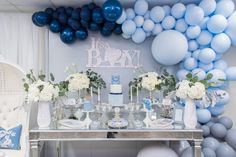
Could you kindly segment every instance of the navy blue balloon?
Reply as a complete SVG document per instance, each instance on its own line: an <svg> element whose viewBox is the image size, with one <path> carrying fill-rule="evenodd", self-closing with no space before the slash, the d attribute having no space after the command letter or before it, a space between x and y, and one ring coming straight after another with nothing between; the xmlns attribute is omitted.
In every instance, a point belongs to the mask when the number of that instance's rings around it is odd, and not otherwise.
<svg viewBox="0 0 236 157"><path fill-rule="evenodd" d="M61 13L65 13L66 11L64 7L58 7L57 9L56 7L56 11L59 15Z"/></svg>
<svg viewBox="0 0 236 157"><path fill-rule="evenodd" d="M115 22L113 21L115 21L121 16L122 12L122 7L119 1L115 0L107 0L103 5L103 14L106 20L111 21Z"/></svg>
<svg viewBox="0 0 236 157"><path fill-rule="evenodd" d="M85 40L88 36L88 32L85 28L81 27L75 32L75 34L76 38L80 40Z"/></svg>
<svg viewBox="0 0 236 157"><path fill-rule="evenodd" d="M81 19L80 22L82 26L82 27L87 28L88 28L89 24L89 21Z"/></svg>
<svg viewBox="0 0 236 157"><path fill-rule="evenodd" d="M80 24L78 21L71 18L68 19L68 24L72 29L77 30L78 30L81 25Z"/></svg>
<svg viewBox="0 0 236 157"><path fill-rule="evenodd" d="M79 20L80 18L80 10L82 9L78 8L76 10L75 8L72 12L71 17L76 20Z"/></svg>
<svg viewBox="0 0 236 157"><path fill-rule="evenodd" d="M48 24L49 24L50 20L50 17L48 13L41 11L39 12L37 12L32 15L32 20L34 24L40 27L44 26Z"/></svg>
<svg viewBox="0 0 236 157"><path fill-rule="evenodd" d="M89 8L87 7L89 6L84 6L81 8L80 17L81 19L87 21L89 21L91 17L91 13Z"/></svg>
<svg viewBox="0 0 236 157"><path fill-rule="evenodd" d="M63 42L67 44L70 44L74 42L75 40L75 34L73 29L68 27L66 28L61 32L60 37Z"/></svg>
<svg viewBox="0 0 236 157"><path fill-rule="evenodd" d="M115 22L106 21L104 24L105 29L107 29L107 30L111 31L115 28L116 24Z"/></svg>
<svg viewBox="0 0 236 157"><path fill-rule="evenodd" d="M101 8L95 8L92 12L92 18L93 22L100 24L104 22L104 20L103 13Z"/></svg>
<svg viewBox="0 0 236 157"><path fill-rule="evenodd" d="M49 27L50 31L54 32L55 33L59 33L62 29L61 25L59 21L55 19L54 18L51 22Z"/></svg>
<svg viewBox="0 0 236 157"><path fill-rule="evenodd" d="M96 31L100 30L100 25L96 23L92 22L89 24L89 29L92 31Z"/></svg>
<svg viewBox="0 0 236 157"><path fill-rule="evenodd" d="M123 25L116 25L115 30L114 28L113 33L115 33L117 35L121 35L123 33L122 30L121 26Z"/></svg>
<svg viewBox="0 0 236 157"><path fill-rule="evenodd" d="M88 8L91 10L92 10L96 7L97 7L95 3L93 2L92 2L88 4Z"/></svg>
<svg viewBox="0 0 236 157"><path fill-rule="evenodd" d="M66 7L66 14L69 16L71 16L74 9L72 7L68 7L67 9Z"/></svg>
<svg viewBox="0 0 236 157"><path fill-rule="evenodd" d="M46 7L45 12L48 13L51 17L52 15L54 12L55 11L51 8L47 8Z"/></svg>
<svg viewBox="0 0 236 157"><path fill-rule="evenodd" d="M110 36L112 33L113 32L109 30L104 27L100 30L100 32L101 34L106 37Z"/></svg>
<svg viewBox="0 0 236 157"><path fill-rule="evenodd" d="M54 19L58 19L58 12L54 11L52 15L53 20Z"/></svg>
<svg viewBox="0 0 236 157"><path fill-rule="evenodd" d="M61 24L66 25L67 23L68 18L66 14L67 13L60 13L58 17L58 19Z"/></svg>

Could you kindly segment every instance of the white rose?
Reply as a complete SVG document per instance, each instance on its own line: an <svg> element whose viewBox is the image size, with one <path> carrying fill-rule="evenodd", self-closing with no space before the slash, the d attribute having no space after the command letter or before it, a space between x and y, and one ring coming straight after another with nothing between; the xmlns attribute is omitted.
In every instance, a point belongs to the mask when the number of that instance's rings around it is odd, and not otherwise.
<svg viewBox="0 0 236 157"><path fill-rule="evenodd" d="M73 92L76 91L84 89L89 88L90 80L87 76L86 74L82 73L75 73L77 74L73 74L69 76L66 80L70 81L69 82L69 91Z"/></svg>
<svg viewBox="0 0 236 157"><path fill-rule="evenodd" d="M205 88L204 84L200 83L201 82L197 82L190 88L189 93L190 94L188 94L191 99L202 99L205 94Z"/></svg>
<svg viewBox="0 0 236 157"><path fill-rule="evenodd" d="M32 84L29 86L28 95L28 101L33 102L31 101L35 102L39 101L39 90L37 86L35 85L37 84Z"/></svg>
<svg viewBox="0 0 236 157"><path fill-rule="evenodd" d="M181 81L178 85L176 92L176 96L182 99L186 99L188 95L188 93L190 86L189 87L190 82L186 80L182 80L184 81Z"/></svg>

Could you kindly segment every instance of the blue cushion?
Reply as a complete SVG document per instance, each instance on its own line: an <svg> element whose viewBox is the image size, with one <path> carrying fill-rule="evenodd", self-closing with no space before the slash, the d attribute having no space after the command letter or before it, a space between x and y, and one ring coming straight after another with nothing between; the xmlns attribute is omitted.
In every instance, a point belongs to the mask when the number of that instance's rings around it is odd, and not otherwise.
<svg viewBox="0 0 236 157"><path fill-rule="evenodd" d="M19 150L20 148L20 140L22 128L22 125L20 125L16 127L8 130L4 130L6 129L0 127L0 149L8 149Z"/></svg>

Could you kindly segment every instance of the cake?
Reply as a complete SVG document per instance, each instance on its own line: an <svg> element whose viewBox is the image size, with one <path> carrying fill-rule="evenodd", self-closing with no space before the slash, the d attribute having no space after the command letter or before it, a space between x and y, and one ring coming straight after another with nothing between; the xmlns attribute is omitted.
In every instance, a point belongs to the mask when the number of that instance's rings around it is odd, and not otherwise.
<svg viewBox="0 0 236 157"><path fill-rule="evenodd" d="M122 86L120 82L120 76L118 75L113 75L111 80L110 91L108 98L108 103L113 106L123 106L123 99Z"/></svg>

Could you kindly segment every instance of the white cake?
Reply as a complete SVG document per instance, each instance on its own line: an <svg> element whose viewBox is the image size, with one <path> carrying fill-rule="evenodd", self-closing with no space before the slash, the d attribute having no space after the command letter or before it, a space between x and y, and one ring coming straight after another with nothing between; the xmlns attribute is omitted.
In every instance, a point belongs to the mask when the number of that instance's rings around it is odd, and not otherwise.
<svg viewBox="0 0 236 157"><path fill-rule="evenodd" d="M108 101L110 105L115 106L123 106L123 100L122 85L120 83L120 76L116 75L118 76L112 76L112 79L110 87L110 92L108 97Z"/></svg>

